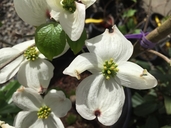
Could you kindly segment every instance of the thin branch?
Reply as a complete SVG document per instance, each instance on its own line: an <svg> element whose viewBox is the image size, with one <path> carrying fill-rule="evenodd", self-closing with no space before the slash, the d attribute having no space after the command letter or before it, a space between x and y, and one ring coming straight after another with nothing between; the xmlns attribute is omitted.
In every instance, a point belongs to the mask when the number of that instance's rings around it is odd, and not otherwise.
<svg viewBox="0 0 171 128"><path fill-rule="evenodd" d="M13 58L2 65L0 67L0 71L2 69L9 64L15 60L23 54L27 49L25 49L22 51L17 55ZM29 47L35 46L35 44L34 44Z"/></svg>
<svg viewBox="0 0 171 128"><path fill-rule="evenodd" d="M150 12L151 8L151 6L152 0L150 0L149 3L148 11L147 14L145 26L143 30L145 32L149 23L149 21L151 13L150 14L151 10Z"/></svg>
<svg viewBox="0 0 171 128"><path fill-rule="evenodd" d="M9 64L15 60L19 57L24 53L24 51L20 53L16 56L10 60L8 61L4 64L0 66L0 71L2 69Z"/></svg>
<svg viewBox="0 0 171 128"><path fill-rule="evenodd" d="M148 50L146 51L154 54L158 56L164 60L170 65L171 65L171 60L169 58L162 54L154 50Z"/></svg>
<svg viewBox="0 0 171 128"><path fill-rule="evenodd" d="M1 43L6 44L10 46L13 46L13 44L11 44L4 40L0 40L0 42L3 42Z"/></svg>

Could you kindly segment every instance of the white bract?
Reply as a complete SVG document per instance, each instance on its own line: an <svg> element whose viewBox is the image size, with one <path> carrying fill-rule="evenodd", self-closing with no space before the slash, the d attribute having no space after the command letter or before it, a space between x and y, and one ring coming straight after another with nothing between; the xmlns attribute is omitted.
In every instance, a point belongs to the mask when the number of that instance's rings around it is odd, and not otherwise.
<svg viewBox="0 0 171 128"><path fill-rule="evenodd" d="M1 128L16 128L12 126L11 126L3 121L0 120L0 124Z"/></svg>
<svg viewBox="0 0 171 128"><path fill-rule="evenodd" d="M78 0L80 1L72 0L46 0L48 4L51 8L52 9L51 13L51 17L55 19L57 21L59 21L62 27L67 34L70 38L71 40L75 41L79 39L83 31L85 22L85 12L86 8L87 8L95 2L97 0Z"/></svg>
<svg viewBox="0 0 171 128"><path fill-rule="evenodd" d="M44 57L44 55L39 52L36 47L30 47L36 44L34 40L29 40L31 41L26 41L22 43L16 45L12 47L9 47L0 49L0 84L1 84L11 79L17 72L17 78L21 85L22 84L24 86L33 88L34 89L41 93L42 92L49 86L49 83L53 75L54 66Z"/></svg>
<svg viewBox="0 0 171 128"><path fill-rule="evenodd" d="M19 112L15 119L14 124L16 128L64 128L63 124L59 118L65 116L70 109L71 107L71 101L65 97L64 93L61 91L51 90L46 94L44 98L40 97L42 96L34 90L30 88L20 88L14 93L12 98L14 103L20 108L24 110L20 112Z"/></svg>
<svg viewBox="0 0 171 128"><path fill-rule="evenodd" d="M21 19L30 24L36 26L38 26L44 23L46 23L47 19L50 18L50 14L49 14L50 12L49 8L46 2L46 0L14 0L14 6L17 13ZM49 15L49 18L48 16Z"/></svg>
<svg viewBox="0 0 171 128"><path fill-rule="evenodd" d="M133 47L130 41L127 40L118 29L115 25L113 28L113 32L109 32L108 28L103 34L88 40L86 40L86 45L90 53L84 53L76 57L71 63L64 71L63 73L80 79L80 74L86 70L90 71L92 74L83 80L79 85L76 91L76 108L80 115L86 119L91 120L95 119L97 117L100 122L104 125L108 126L113 124L117 121L121 114L125 98L125 97L122 85L123 86L136 89L148 89L157 86L157 80L149 73L147 71L136 64L128 61L131 56L133 52Z"/></svg>

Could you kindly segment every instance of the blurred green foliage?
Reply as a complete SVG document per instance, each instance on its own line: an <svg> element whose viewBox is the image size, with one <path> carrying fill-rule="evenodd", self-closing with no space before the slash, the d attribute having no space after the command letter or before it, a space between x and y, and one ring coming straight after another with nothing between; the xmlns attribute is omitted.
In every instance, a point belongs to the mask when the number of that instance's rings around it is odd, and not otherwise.
<svg viewBox="0 0 171 128"><path fill-rule="evenodd" d="M136 28L137 24L137 20L135 16L135 13L138 11L135 9L127 9L129 10L125 11L124 12L122 15L122 19L119 26L118 27L120 31L124 34L127 34L131 32L132 33L140 33L141 29Z"/></svg>
<svg viewBox="0 0 171 128"><path fill-rule="evenodd" d="M0 22L0 27L3 25L1 21Z"/></svg>
<svg viewBox="0 0 171 128"><path fill-rule="evenodd" d="M154 65L149 62L148 62L136 60L133 61L136 62L142 66L144 68L146 67L150 73L154 75L158 81L158 85L155 88L151 89L136 91L138 90L132 90L132 112L130 124L129 128L171 128L171 70L170 65L169 65L163 61L163 62L158 65Z"/></svg>
<svg viewBox="0 0 171 128"><path fill-rule="evenodd" d="M16 115L20 110L20 109L13 104L12 99L11 99L13 94L20 86L20 85L17 81L13 80L15 81L12 81L7 84L2 86L1 84L0 93L0 120L4 121L9 124L12 125L15 117Z"/></svg>

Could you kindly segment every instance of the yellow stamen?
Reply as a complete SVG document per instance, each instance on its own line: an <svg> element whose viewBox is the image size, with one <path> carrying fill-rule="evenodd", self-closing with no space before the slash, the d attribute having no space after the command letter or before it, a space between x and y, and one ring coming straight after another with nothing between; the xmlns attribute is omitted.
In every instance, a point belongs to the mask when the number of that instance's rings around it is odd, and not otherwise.
<svg viewBox="0 0 171 128"><path fill-rule="evenodd" d="M106 79L108 80L112 77L110 76L115 77L117 73L119 70L117 67L117 66L113 59L111 59L108 61L106 60L103 65L103 67L102 72Z"/></svg>
<svg viewBox="0 0 171 128"><path fill-rule="evenodd" d="M44 106L42 107L41 107L37 113L38 118L41 119L47 119L49 115L51 112L51 108L47 107L48 106Z"/></svg>

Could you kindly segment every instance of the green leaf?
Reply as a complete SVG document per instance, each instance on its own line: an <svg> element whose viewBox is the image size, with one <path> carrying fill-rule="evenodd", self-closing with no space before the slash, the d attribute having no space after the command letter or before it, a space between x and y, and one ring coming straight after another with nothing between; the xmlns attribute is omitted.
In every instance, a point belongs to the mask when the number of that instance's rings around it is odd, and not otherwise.
<svg viewBox="0 0 171 128"><path fill-rule="evenodd" d="M134 16L134 15L136 12L136 10L134 9L129 9L129 10L124 12L123 17L127 17L128 18Z"/></svg>
<svg viewBox="0 0 171 128"><path fill-rule="evenodd" d="M149 71L151 74L155 76L155 78L161 81L164 81L165 82L169 80L171 78L166 77L169 75L167 74L163 74L161 71L157 70L153 70Z"/></svg>
<svg viewBox="0 0 171 128"><path fill-rule="evenodd" d="M153 101L156 101L157 98L157 96L150 94L150 91L149 94L144 96L144 99L146 102L153 102ZM151 90L150 90L151 91Z"/></svg>
<svg viewBox="0 0 171 128"><path fill-rule="evenodd" d="M9 104L4 107L0 109L0 115L5 114L17 113L22 109L20 109L16 106L12 104Z"/></svg>
<svg viewBox="0 0 171 128"><path fill-rule="evenodd" d="M158 113L161 114L166 114L166 110L164 104L163 106L163 102L158 110Z"/></svg>
<svg viewBox="0 0 171 128"><path fill-rule="evenodd" d="M162 127L160 128L171 128L171 126L166 125Z"/></svg>
<svg viewBox="0 0 171 128"><path fill-rule="evenodd" d="M168 51L169 57L171 57L171 48L169 48Z"/></svg>
<svg viewBox="0 0 171 128"><path fill-rule="evenodd" d="M132 103L133 107L135 107L142 104L143 102L144 104L144 100L143 97L139 94L135 92L135 93L132 97Z"/></svg>
<svg viewBox="0 0 171 128"><path fill-rule="evenodd" d="M16 117L8 115L7 117L0 117L0 120L6 122L4 123L8 123L8 124L13 126L14 118Z"/></svg>
<svg viewBox="0 0 171 128"><path fill-rule="evenodd" d="M146 121L145 128L159 128L159 126L157 118L154 116L149 116Z"/></svg>
<svg viewBox="0 0 171 128"><path fill-rule="evenodd" d="M157 110L158 106L159 105L155 102L146 102L136 107L134 110L135 115L144 117L144 116L148 115L152 113L156 110Z"/></svg>
<svg viewBox="0 0 171 128"><path fill-rule="evenodd" d="M77 116L73 114L68 114L67 118L66 119L67 124L69 124L70 125L75 123L77 119Z"/></svg>
<svg viewBox="0 0 171 128"><path fill-rule="evenodd" d="M131 0L136 3L138 1L136 0Z"/></svg>
<svg viewBox="0 0 171 128"><path fill-rule="evenodd" d="M133 18L129 18L129 19L126 24L129 30L133 30L134 29L136 25Z"/></svg>
<svg viewBox="0 0 171 128"><path fill-rule="evenodd" d="M77 41L72 41L67 35L67 41L71 49L74 53L75 54L79 53L82 49L85 43L85 41L87 38L87 34L85 28L81 36Z"/></svg>
<svg viewBox="0 0 171 128"><path fill-rule="evenodd" d="M5 94L7 103L9 100L10 100L14 92L21 86L18 81L12 81L7 85L5 86L4 91L6 91Z"/></svg>
<svg viewBox="0 0 171 128"><path fill-rule="evenodd" d="M148 62L139 60L132 60L143 68L149 70L150 70L151 66Z"/></svg>
<svg viewBox="0 0 171 128"><path fill-rule="evenodd" d="M166 82L161 84L160 85L160 91L161 93L167 95L165 96L170 96L171 95L170 82Z"/></svg>
<svg viewBox="0 0 171 128"><path fill-rule="evenodd" d="M0 109L6 106L7 104L6 100L6 96L3 94L5 93L0 91Z"/></svg>
<svg viewBox="0 0 171 128"><path fill-rule="evenodd" d="M45 24L40 26L37 28L35 37L36 45L40 52L46 56L49 60L50 60L54 59L52 58L58 55L63 52L64 48L66 44L66 35L62 28L60 24L56 23L48 23L50 24Z"/></svg>
<svg viewBox="0 0 171 128"><path fill-rule="evenodd" d="M141 33L142 30L140 29L136 29L132 31L134 32L133 33L137 34Z"/></svg>
<svg viewBox="0 0 171 128"><path fill-rule="evenodd" d="M6 98L4 94L4 91L2 90L0 90L0 99L3 98L1 99Z"/></svg>
<svg viewBox="0 0 171 128"><path fill-rule="evenodd" d="M157 94L155 88L153 88L149 90L148 95L154 97L152 98L156 100L157 98Z"/></svg>
<svg viewBox="0 0 171 128"><path fill-rule="evenodd" d="M171 97L165 96L164 97L164 103L166 110L166 112L169 116L171 113Z"/></svg>
<svg viewBox="0 0 171 128"><path fill-rule="evenodd" d="M6 85L3 86L0 90L1 91L0 96L2 99L1 93L2 93L4 98L6 102L9 102L14 92L21 86L18 81L14 80L16 81L12 81Z"/></svg>
<svg viewBox="0 0 171 128"><path fill-rule="evenodd" d="M1 21L0 23L0 27L3 25Z"/></svg>
<svg viewBox="0 0 171 128"><path fill-rule="evenodd" d="M125 25L119 25L118 28L123 34L127 34L127 29Z"/></svg>

